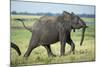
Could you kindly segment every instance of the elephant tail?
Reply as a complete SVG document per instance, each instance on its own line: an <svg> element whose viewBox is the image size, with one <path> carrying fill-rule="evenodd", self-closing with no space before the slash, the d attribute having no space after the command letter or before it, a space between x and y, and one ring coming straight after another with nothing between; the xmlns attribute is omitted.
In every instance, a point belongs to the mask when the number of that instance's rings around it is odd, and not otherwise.
<svg viewBox="0 0 100 67"><path fill-rule="evenodd" d="M11 42L11 47L15 49L19 55L20 57L21 53L21 52L18 46L15 44Z"/></svg>
<svg viewBox="0 0 100 67"><path fill-rule="evenodd" d="M24 19L14 19L20 21L21 21L25 29L31 32L32 32L32 28L31 27L27 27L24 23Z"/></svg>

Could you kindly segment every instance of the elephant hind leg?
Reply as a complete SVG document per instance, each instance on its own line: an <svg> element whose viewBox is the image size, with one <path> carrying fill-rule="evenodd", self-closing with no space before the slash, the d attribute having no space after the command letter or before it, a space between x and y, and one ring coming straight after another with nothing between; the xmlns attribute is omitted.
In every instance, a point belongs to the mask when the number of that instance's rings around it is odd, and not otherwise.
<svg viewBox="0 0 100 67"><path fill-rule="evenodd" d="M50 44L48 45L44 45L44 46L46 49L49 57L52 56L56 57L55 56L57 55L54 55L51 49Z"/></svg>
<svg viewBox="0 0 100 67"><path fill-rule="evenodd" d="M15 44L11 42L11 47L15 49L19 55L20 57L21 53L21 52L18 46Z"/></svg>
<svg viewBox="0 0 100 67"><path fill-rule="evenodd" d="M35 49L38 45L39 47L38 43L34 42L35 41L30 41L30 43L26 52L24 55L24 57L28 57L34 48Z"/></svg>

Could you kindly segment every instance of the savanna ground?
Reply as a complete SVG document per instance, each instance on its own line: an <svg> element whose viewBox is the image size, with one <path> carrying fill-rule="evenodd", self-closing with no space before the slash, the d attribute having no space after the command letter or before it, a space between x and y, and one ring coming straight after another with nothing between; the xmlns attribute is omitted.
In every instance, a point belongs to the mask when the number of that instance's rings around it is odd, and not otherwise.
<svg viewBox="0 0 100 67"><path fill-rule="evenodd" d="M59 42L51 45L51 46L53 53L57 55L57 57L48 57L46 50L44 47L40 46L34 49L30 55L28 59L25 59L23 56L26 51L28 47L31 36L31 33L25 29L24 28L22 24L20 24L22 23L18 21L14 21L15 18L19 18L28 19L25 22L26 25L28 26L32 26L34 23L36 18L39 18L39 16L34 16L28 15L30 16L24 15L11 15L11 42L13 42L18 45L21 51L22 55L20 56L18 56L17 52L13 49L11 47L11 65L28 65L43 64L62 63L77 62L90 61L94 61L95 59L95 24L94 20L96 19L92 18L82 18L86 23L88 26L88 27L85 33L85 38L82 46L78 45L80 44L81 34L81 28L80 30L76 30L76 32L73 32L72 30L71 36L75 44L75 54L67 54L70 49L70 47L66 42L66 47L65 54L67 55L63 56L60 56L60 44Z"/></svg>

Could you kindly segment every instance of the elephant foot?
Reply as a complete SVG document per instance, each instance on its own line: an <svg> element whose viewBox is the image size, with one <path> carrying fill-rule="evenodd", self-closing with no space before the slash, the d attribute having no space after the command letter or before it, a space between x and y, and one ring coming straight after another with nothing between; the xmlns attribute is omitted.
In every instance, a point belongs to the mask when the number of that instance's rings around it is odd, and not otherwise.
<svg viewBox="0 0 100 67"><path fill-rule="evenodd" d="M75 51L73 51L73 54L75 54Z"/></svg>
<svg viewBox="0 0 100 67"><path fill-rule="evenodd" d="M29 56L26 52L23 57L27 57L26 58Z"/></svg>
<svg viewBox="0 0 100 67"><path fill-rule="evenodd" d="M27 57L29 56L25 55L22 57L26 60L29 58Z"/></svg>
<svg viewBox="0 0 100 67"><path fill-rule="evenodd" d="M54 54L48 54L48 57L56 57L56 55Z"/></svg>
<svg viewBox="0 0 100 67"><path fill-rule="evenodd" d="M27 57L24 53L24 56L22 57Z"/></svg>
<svg viewBox="0 0 100 67"><path fill-rule="evenodd" d="M59 56L59 57L64 56L65 56L65 53L61 53Z"/></svg>
<svg viewBox="0 0 100 67"><path fill-rule="evenodd" d="M70 50L67 54L67 55L71 54L75 54L75 51Z"/></svg>

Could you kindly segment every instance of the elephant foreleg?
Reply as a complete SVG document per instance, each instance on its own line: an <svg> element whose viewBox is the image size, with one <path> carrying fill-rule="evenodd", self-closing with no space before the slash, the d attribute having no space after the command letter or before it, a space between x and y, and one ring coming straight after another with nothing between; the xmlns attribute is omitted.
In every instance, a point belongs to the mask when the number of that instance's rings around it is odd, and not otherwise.
<svg viewBox="0 0 100 67"><path fill-rule="evenodd" d="M61 42L61 51L60 49L61 56L65 54L65 42Z"/></svg>
<svg viewBox="0 0 100 67"><path fill-rule="evenodd" d="M60 36L61 45L61 49L60 50L61 56L65 54L65 50L66 42L66 35L64 34L61 38Z"/></svg>
<svg viewBox="0 0 100 67"><path fill-rule="evenodd" d="M71 47L70 53L73 52L71 53L75 54L75 45L71 39L68 43L69 43Z"/></svg>
<svg viewBox="0 0 100 67"><path fill-rule="evenodd" d="M44 46L46 49L49 57L52 56L57 56L53 54L51 49L50 45L44 45Z"/></svg>
<svg viewBox="0 0 100 67"><path fill-rule="evenodd" d="M66 32L64 28L61 28L61 32L60 30L59 35L61 45L61 49L60 50L61 56L65 54L65 50L66 40Z"/></svg>
<svg viewBox="0 0 100 67"><path fill-rule="evenodd" d="M71 49L69 53L73 52L71 53L75 54L75 45L71 38L70 33L71 32L67 32L66 34L67 36L65 37L67 37L66 41L71 47Z"/></svg>
<svg viewBox="0 0 100 67"><path fill-rule="evenodd" d="M67 42L71 47L70 53L73 52L71 53L75 54L75 45L70 36L70 33L69 36L67 38Z"/></svg>

